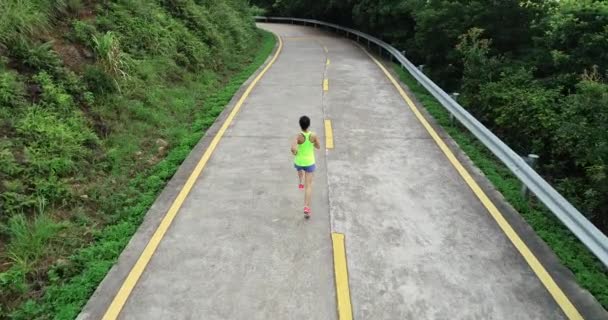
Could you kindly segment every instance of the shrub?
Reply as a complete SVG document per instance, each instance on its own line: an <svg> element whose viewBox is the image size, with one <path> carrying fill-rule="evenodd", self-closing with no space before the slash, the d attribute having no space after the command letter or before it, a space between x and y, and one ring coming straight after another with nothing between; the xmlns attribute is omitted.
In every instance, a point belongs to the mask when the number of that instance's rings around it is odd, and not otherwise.
<svg viewBox="0 0 608 320"><path fill-rule="evenodd" d="M253 5L252 7L251 5L250 12L251 16L265 16L267 12L267 10L259 7L255 5Z"/></svg>
<svg viewBox="0 0 608 320"><path fill-rule="evenodd" d="M18 75L14 72L6 70L3 70L0 65L0 107L13 107L21 106L24 102L24 90L23 83L19 80ZM1 119L7 119L2 117Z"/></svg>
<svg viewBox="0 0 608 320"><path fill-rule="evenodd" d="M89 90L92 92L100 94L109 94L117 91L117 88L113 79L98 66L87 66L84 71L83 80Z"/></svg>
<svg viewBox="0 0 608 320"><path fill-rule="evenodd" d="M93 38L97 31L95 26L86 22L78 20L75 20L72 24L72 31L71 35L72 40L83 44L89 47L93 48Z"/></svg>
<svg viewBox="0 0 608 320"><path fill-rule="evenodd" d="M61 61L58 55L53 51L52 46L52 42L48 42L36 45L32 45L28 50L26 57L22 57L25 64L37 70L53 70L57 67L61 65Z"/></svg>

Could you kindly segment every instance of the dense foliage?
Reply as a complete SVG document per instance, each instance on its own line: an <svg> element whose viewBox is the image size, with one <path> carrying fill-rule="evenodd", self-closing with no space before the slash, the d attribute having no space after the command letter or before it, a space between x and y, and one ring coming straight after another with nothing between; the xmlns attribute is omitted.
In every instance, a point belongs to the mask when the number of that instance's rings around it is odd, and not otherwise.
<svg viewBox="0 0 608 320"><path fill-rule="evenodd" d="M599 227L604 231L608 230L608 2L595 0L543 0L509 1L487 0L341 0L319 1L297 0L258 0L252 2L268 10L267 14L315 18L351 26L389 41L416 63L425 65L425 72L445 89L461 92L461 103L517 151L522 154L536 153L541 156L540 171L550 181Z"/></svg>
<svg viewBox="0 0 608 320"><path fill-rule="evenodd" d="M0 318L27 319L73 319L103 277L133 233L159 191L240 85L264 60L274 46L274 37L260 33L255 27L247 1L243 0L1 0L0 8Z"/></svg>

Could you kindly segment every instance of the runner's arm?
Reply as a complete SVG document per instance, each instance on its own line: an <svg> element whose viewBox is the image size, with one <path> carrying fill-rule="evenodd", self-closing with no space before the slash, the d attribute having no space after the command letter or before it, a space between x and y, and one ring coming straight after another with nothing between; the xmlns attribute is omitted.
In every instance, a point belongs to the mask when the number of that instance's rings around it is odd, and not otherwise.
<svg viewBox="0 0 608 320"><path fill-rule="evenodd" d="M316 149L320 149L320 144L318 136L315 134L313 135L313 139L314 141L313 142Z"/></svg>
<svg viewBox="0 0 608 320"><path fill-rule="evenodd" d="M298 136L297 136L293 138L291 146L291 151L293 155L295 155L297 154Z"/></svg>
<svg viewBox="0 0 608 320"><path fill-rule="evenodd" d="M300 144L304 143L304 137L302 134L298 134L294 139L292 143L291 150L292 154L295 155L297 154L298 146Z"/></svg>

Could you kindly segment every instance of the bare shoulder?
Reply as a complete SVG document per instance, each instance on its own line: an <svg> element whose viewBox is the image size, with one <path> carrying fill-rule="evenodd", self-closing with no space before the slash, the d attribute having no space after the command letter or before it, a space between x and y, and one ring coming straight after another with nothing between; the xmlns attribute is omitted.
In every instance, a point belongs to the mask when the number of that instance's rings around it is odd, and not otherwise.
<svg viewBox="0 0 608 320"><path fill-rule="evenodd" d="M297 139L297 143L299 144L303 144L305 141L305 137L304 135L300 133L299 135L298 133Z"/></svg>

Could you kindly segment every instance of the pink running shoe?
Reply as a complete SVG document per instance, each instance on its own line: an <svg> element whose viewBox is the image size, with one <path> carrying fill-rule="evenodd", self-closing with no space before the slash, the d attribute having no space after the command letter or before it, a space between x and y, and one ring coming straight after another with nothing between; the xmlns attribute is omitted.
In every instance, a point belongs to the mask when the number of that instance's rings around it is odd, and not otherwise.
<svg viewBox="0 0 608 320"><path fill-rule="evenodd" d="M308 218L310 217L311 213L310 208L308 207L304 207L304 212L305 218L309 219Z"/></svg>
<svg viewBox="0 0 608 320"><path fill-rule="evenodd" d="M303 184L299 184L298 188L301 190L304 189L304 185Z"/></svg>

